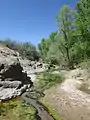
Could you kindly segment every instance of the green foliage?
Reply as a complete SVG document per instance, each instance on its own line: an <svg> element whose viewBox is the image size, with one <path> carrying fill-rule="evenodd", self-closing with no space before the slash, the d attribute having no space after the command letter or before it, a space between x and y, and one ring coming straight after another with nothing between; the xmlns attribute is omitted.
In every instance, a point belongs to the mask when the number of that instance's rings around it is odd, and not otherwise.
<svg viewBox="0 0 90 120"><path fill-rule="evenodd" d="M74 45L73 45L71 49L72 51L72 55L73 59L77 61L78 63L82 61L87 58L90 58L90 46L89 48L90 44L90 14L89 16L90 12L90 1L88 0L83 0L79 1L76 7L77 9L76 25L76 30L75 34L77 39L79 40L77 41L76 41Z"/></svg>
<svg viewBox="0 0 90 120"><path fill-rule="evenodd" d="M16 50L17 49L17 45L16 41L12 41L11 39L7 39L2 41L1 39L0 42L1 43L12 49Z"/></svg>
<svg viewBox="0 0 90 120"><path fill-rule="evenodd" d="M42 39L40 44L38 46L39 51L44 61L50 62L51 61L51 57L56 58L54 57L56 53L54 52L54 51L53 49L52 51L53 47L54 42L55 44L55 37L57 33L56 32L52 32L49 37L50 38L44 39ZM50 53L49 55L49 50L50 51ZM54 53L52 53L51 52L53 51ZM51 45L52 47L50 47Z"/></svg>
<svg viewBox="0 0 90 120"><path fill-rule="evenodd" d="M63 77L59 74L57 74L45 72L43 75L43 79L49 83L50 82L57 82L55 83L59 82L62 82L61 78Z"/></svg>
<svg viewBox="0 0 90 120"><path fill-rule="evenodd" d="M58 49L58 47L55 42L53 45L53 42L49 48L49 51L47 52L46 61L49 63L58 64L59 62L60 57Z"/></svg>
<svg viewBox="0 0 90 120"><path fill-rule="evenodd" d="M50 38L54 43L54 39L57 34L57 32L52 32L49 37L50 37Z"/></svg>
<svg viewBox="0 0 90 120"><path fill-rule="evenodd" d="M60 33L59 37L60 36L61 37L60 42L61 46L60 47L62 51L60 52L62 52L66 55L65 59L67 60L67 64L70 66L73 65L72 62L70 50L72 43L73 39L74 25L73 24L75 20L74 16L74 12L73 11L70 7L66 6L63 6L61 10L59 12L57 16L57 20L55 21L57 21L59 33L58 34Z"/></svg>
<svg viewBox="0 0 90 120"><path fill-rule="evenodd" d="M38 77L38 83L36 83L36 88L45 90L46 89L47 89L56 84L61 83L64 79L63 75L59 74L54 73L56 74L52 73L46 72L44 73L43 73L39 75L38 75L37 79Z"/></svg>
<svg viewBox="0 0 90 120"><path fill-rule="evenodd" d="M31 106L25 105L25 103L23 101L19 100L13 100L11 101L10 101L6 103L0 103L0 120L34 120L35 111L33 107Z"/></svg>
<svg viewBox="0 0 90 120"><path fill-rule="evenodd" d="M81 0L77 3L76 7L76 11L72 10L69 6L64 5L60 10L57 15L56 20L58 27L58 31L56 33L52 32L49 37L50 38L46 39L44 37L44 46L42 40L41 43L39 45L41 49L39 49L41 53L42 50L42 54L41 54L43 58L46 62L51 62L53 59L54 63L61 65L60 66L66 65L65 66L70 68L74 68L74 65L79 63L83 61L83 60L87 58L87 59L90 58L90 0ZM42 46L43 44L43 49L42 49L41 45Z"/></svg>
<svg viewBox="0 0 90 120"><path fill-rule="evenodd" d="M8 39L3 41L1 39L0 43L1 43L5 45L11 49L16 50L19 52L22 57L25 57L30 60L38 60L40 56L35 46L30 43L27 42L23 43L18 43L15 41L10 40L12 39Z"/></svg>
<svg viewBox="0 0 90 120"><path fill-rule="evenodd" d="M18 50L21 56L22 55L24 57L28 58L30 60L38 60L39 58L39 53L37 51L35 46L34 46L30 43L23 43L22 45L21 43L21 47L19 44Z"/></svg>
<svg viewBox="0 0 90 120"><path fill-rule="evenodd" d="M82 0L79 2L78 3L76 7L77 9L77 17L76 21L77 23L76 22L77 28L77 29L79 33L82 37L82 41L85 41L90 40L90 1L88 0Z"/></svg>

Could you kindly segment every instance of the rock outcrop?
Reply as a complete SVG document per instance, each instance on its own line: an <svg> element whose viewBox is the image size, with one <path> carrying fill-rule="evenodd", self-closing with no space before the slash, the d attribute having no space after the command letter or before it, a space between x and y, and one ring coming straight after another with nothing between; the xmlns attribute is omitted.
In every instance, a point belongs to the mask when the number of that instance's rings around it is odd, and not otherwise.
<svg viewBox="0 0 90 120"><path fill-rule="evenodd" d="M5 46L0 45L0 101L7 100L22 94L22 92L26 91L27 88L32 86L33 84L30 77L27 76L27 73L23 72L23 68L20 63L19 61L17 52L14 51Z"/></svg>
<svg viewBox="0 0 90 120"><path fill-rule="evenodd" d="M33 74L45 71L46 70L45 66L47 66L45 64L40 62L27 60L28 59L19 59L22 67L23 67L23 70L27 72L28 76L29 74Z"/></svg>
<svg viewBox="0 0 90 120"><path fill-rule="evenodd" d="M45 68L45 64L42 63L44 62L37 61L39 62L35 61L31 61L26 59L19 59L22 67L23 67L23 72L26 72L28 77L31 77L33 83L34 81L35 83L36 77L36 73L38 73L43 72L47 70L47 68Z"/></svg>

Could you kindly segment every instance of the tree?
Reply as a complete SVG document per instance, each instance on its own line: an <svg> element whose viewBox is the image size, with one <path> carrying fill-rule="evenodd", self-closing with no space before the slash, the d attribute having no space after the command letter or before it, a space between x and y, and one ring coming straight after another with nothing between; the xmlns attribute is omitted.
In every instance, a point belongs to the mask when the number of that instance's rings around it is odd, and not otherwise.
<svg viewBox="0 0 90 120"><path fill-rule="evenodd" d="M55 37L57 33L58 32L52 32L47 39L44 38L42 39L40 44L38 44L38 48L42 57L44 60L44 61L49 62L51 62L54 57L54 61L58 61L55 59L57 58L53 56L57 55L55 53L55 48L54 50L52 46L55 44ZM51 52L51 50L52 50L52 51ZM54 54L53 55L53 53L54 53Z"/></svg>
<svg viewBox="0 0 90 120"><path fill-rule="evenodd" d="M41 44L38 45L38 48L42 57L45 59L47 52L47 48L48 50L47 46L46 39L43 38L41 41Z"/></svg>
<svg viewBox="0 0 90 120"><path fill-rule="evenodd" d="M74 23L75 19L74 15L74 11L69 7L67 6L63 6L61 10L59 12L57 16L57 19L56 19L58 26L58 35L60 35L60 39L61 37L60 42L60 43L63 48L62 51L63 53L66 52L67 62L68 62L68 66L73 68L73 64L70 54L70 50L72 43L71 45L73 38L73 33L75 28ZM64 48L65 51L63 51Z"/></svg>
<svg viewBox="0 0 90 120"><path fill-rule="evenodd" d="M88 37L87 36L90 32L90 0L80 0L82 1L78 2L76 7L77 9L77 28L80 33L81 34L83 39L86 40L87 40Z"/></svg>
<svg viewBox="0 0 90 120"><path fill-rule="evenodd" d="M39 53L37 51L35 46L30 43L27 42L20 45L22 46L19 48L19 52L22 56L27 58L31 60L38 60L39 58Z"/></svg>
<svg viewBox="0 0 90 120"><path fill-rule="evenodd" d="M86 41L90 40L90 0L80 0L82 1L78 2L76 7L77 11L77 17L76 21L77 29L78 33L81 35L82 41Z"/></svg>
<svg viewBox="0 0 90 120"><path fill-rule="evenodd" d="M47 39L42 39L41 43L39 45L39 50L40 50L42 55L44 59L44 60L51 61L53 60L55 64L56 63L58 62L60 65L62 64L66 65L66 62L69 68L73 68L74 66L74 64L76 64L80 62L86 58L90 58L90 0L81 0L77 3L76 10L77 11L73 11L70 7L64 5L59 12L57 16L56 20L58 27L58 31L56 32L52 32Z"/></svg>
<svg viewBox="0 0 90 120"><path fill-rule="evenodd" d="M87 58L90 57L90 53L89 55L90 51L90 0L80 0L80 2L78 2L76 7L77 13L76 25L78 40L79 38L79 44L80 42L82 43L78 45L80 45L82 49L81 50L83 54L82 56L84 56L83 59L87 57Z"/></svg>
<svg viewBox="0 0 90 120"><path fill-rule="evenodd" d="M54 43L55 36L57 35L57 32L52 32L49 37Z"/></svg>

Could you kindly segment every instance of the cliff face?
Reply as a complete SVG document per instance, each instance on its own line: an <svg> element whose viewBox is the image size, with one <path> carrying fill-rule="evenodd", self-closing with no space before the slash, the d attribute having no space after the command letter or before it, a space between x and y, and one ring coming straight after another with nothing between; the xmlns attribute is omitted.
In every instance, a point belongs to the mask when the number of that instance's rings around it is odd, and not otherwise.
<svg viewBox="0 0 90 120"><path fill-rule="evenodd" d="M13 97L15 97L22 94L22 92L26 91L27 88L32 86L33 84L30 77L27 76L27 73L23 72L23 69L19 61L18 56L19 58L19 53L13 50L12 50L5 46L0 44L0 101L11 99Z"/></svg>

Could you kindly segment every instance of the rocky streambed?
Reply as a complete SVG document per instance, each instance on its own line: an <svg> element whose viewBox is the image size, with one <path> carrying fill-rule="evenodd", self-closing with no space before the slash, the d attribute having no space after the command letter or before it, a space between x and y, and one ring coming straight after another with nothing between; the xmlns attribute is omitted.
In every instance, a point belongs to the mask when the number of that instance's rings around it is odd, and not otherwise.
<svg viewBox="0 0 90 120"><path fill-rule="evenodd" d="M40 97L42 93L43 96L43 93L37 92L35 90L32 92L27 92L25 91L31 87L33 83L32 84L31 77L33 81L36 79L35 76L36 75L32 73L28 74L32 77L27 76L27 73L21 71L23 70L22 67L21 67L19 62L15 62L11 64L6 66L5 64L1 64L1 69L0 73L1 77L0 86L0 99L1 101L5 101L13 98L19 96L21 96L22 100L23 100L28 104L29 104L34 107L36 112L35 117L36 120L54 120L54 118L49 114L48 109L43 106L37 99L37 97L35 99L35 95L36 97L37 95L37 93Z"/></svg>
<svg viewBox="0 0 90 120"><path fill-rule="evenodd" d="M33 85L33 81L35 81L35 75L34 73L40 72L44 70L43 64L40 63L35 61L30 61L26 59L22 59L16 51L12 50L5 46L0 45L0 101L8 100L14 97L20 96L20 95Z"/></svg>
<svg viewBox="0 0 90 120"><path fill-rule="evenodd" d="M32 86L33 82L32 82L30 77L26 75L28 74L24 72L23 71L23 67L21 65L16 52L4 46L0 46L0 101L8 100L12 98L16 97L20 95L25 91L26 91L26 89Z"/></svg>
<svg viewBox="0 0 90 120"><path fill-rule="evenodd" d="M54 119L49 113L47 109L36 99L30 96L31 94L32 96L36 94L37 95L36 91L34 91L34 94L30 92L26 92L27 90L33 86L33 82L36 80L35 75L37 73L39 73L45 71L45 69L44 65L40 63L35 61L24 60L18 55L20 54L10 49L5 46L0 46L0 102L7 101L18 96L22 96L21 97L26 103L31 105L35 108L36 112L36 120L54 120Z"/></svg>
<svg viewBox="0 0 90 120"><path fill-rule="evenodd" d="M32 91L34 92L30 94L30 92L27 92L23 93L21 97L22 99L23 100L28 104L33 106L34 107L36 111L35 118L37 120L54 120L53 116L50 115L47 108L36 99L31 97L31 94L35 93L33 94L37 93L36 94L38 93L36 91ZM40 94L41 94L41 93L40 92ZM42 94L43 94L43 93L42 92Z"/></svg>
<svg viewBox="0 0 90 120"><path fill-rule="evenodd" d="M21 99L25 101L27 104L32 105L35 109L36 112L35 117L36 120L54 120L53 116L50 115L48 110L43 104L38 101L38 98L42 97L43 96L44 96L43 92L36 90L31 90L33 91L30 90L29 92L25 92L21 95ZM27 76L31 77L31 79L34 83L36 79L36 74L42 72L46 71L45 70L44 66L40 66L42 65L39 63L34 62L34 60L31 64L27 59L27 63L25 65L25 60L22 61L21 59L21 63L23 67L23 70L27 72Z"/></svg>

